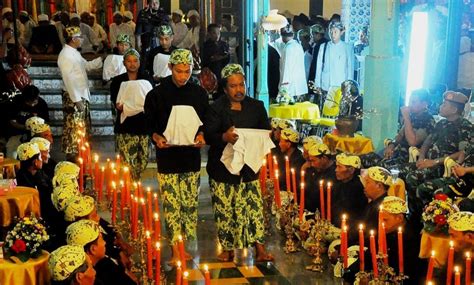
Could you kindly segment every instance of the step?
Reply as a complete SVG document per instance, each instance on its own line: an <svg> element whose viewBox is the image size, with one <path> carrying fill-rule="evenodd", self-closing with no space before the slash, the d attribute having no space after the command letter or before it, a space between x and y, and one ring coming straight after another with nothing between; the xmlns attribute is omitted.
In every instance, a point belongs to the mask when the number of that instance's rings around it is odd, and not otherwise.
<svg viewBox="0 0 474 285"><path fill-rule="evenodd" d="M100 89L95 89L90 89L91 94L90 99L90 104L91 106L99 104L100 105L106 105L111 106L110 98L108 90ZM42 90L40 96L46 101L48 105L62 105L62 89L56 89L54 90Z"/></svg>
<svg viewBox="0 0 474 285"><path fill-rule="evenodd" d="M53 65L55 66L32 66L28 67L27 71L31 78L32 77L49 76L53 76L60 77L60 71L58 65ZM98 77L102 78L102 69L98 69L96 70L92 70L87 72L89 78L94 77Z"/></svg>
<svg viewBox="0 0 474 285"><path fill-rule="evenodd" d="M40 89L61 89L63 84L61 78L56 76L42 75L40 76L36 76L31 78L32 80L32 84L34 85ZM102 88L103 86L102 79L100 78L97 79L89 78L88 83L89 88Z"/></svg>

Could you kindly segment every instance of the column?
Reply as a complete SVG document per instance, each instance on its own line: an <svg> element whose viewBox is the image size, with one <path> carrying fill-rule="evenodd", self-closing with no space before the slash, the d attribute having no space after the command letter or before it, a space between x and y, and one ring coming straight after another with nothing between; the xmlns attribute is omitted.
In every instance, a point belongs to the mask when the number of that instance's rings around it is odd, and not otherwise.
<svg viewBox="0 0 474 285"><path fill-rule="evenodd" d="M246 74L247 92L250 96L255 96L254 91L254 58L253 54L254 38L253 29L254 25L253 20L254 2L251 0L242 0L241 2L243 14L243 28L241 33L242 41L242 66ZM262 1L269 1L267 0L259 0Z"/></svg>
<svg viewBox="0 0 474 285"><path fill-rule="evenodd" d="M268 72L268 38L266 34L261 27L261 22L263 18L268 15L269 9L269 0L259 0L258 3L258 9L257 13L258 17L258 23L257 50L257 75L258 73L257 82L256 99L261 100L264 104L265 107L268 111L269 105L269 95L267 82Z"/></svg>
<svg viewBox="0 0 474 285"><path fill-rule="evenodd" d="M452 90L457 88L457 82L459 63L460 39L461 33L462 15L463 1L453 0L449 0L448 5L448 16L446 41L445 68L445 77L448 88Z"/></svg>
<svg viewBox="0 0 474 285"><path fill-rule="evenodd" d="M372 110L376 113L369 113L367 118L363 118L363 131L364 135L370 137L374 143L374 147L378 150L383 148L383 142L385 138L393 138L397 131L397 127L400 96L400 59L397 55L398 22L399 6L399 1L391 1L373 0L372 7L370 31L370 54L366 57L365 74L364 112L367 113Z"/></svg>

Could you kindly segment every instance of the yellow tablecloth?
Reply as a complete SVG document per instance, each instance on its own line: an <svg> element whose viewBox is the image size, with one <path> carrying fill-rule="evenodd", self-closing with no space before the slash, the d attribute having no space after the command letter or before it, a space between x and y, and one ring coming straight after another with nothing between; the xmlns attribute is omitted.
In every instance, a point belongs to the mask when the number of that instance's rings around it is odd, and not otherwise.
<svg viewBox="0 0 474 285"><path fill-rule="evenodd" d="M269 109L269 113L270 117L275 118L290 119L309 120L313 120L319 118L320 114L318 105L308 102L302 102L300 103L296 103L293 105L284 105L274 104L270 105Z"/></svg>
<svg viewBox="0 0 474 285"><path fill-rule="evenodd" d="M419 258L429 258L431 255L431 251L434 250L435 252L435 267L443 267L446 263L449 250L449 237L435 236L430 234L423 231L421 239Z"/></svg>
<svg viewBox="0 0 474 285"><path fill-rule="evenodd" d="M10 191L4 196L0 196L0 227L6 227L10 225L12 221L15 216L22 217L29 215L32 211L38 218L40 215L40 205L39 194L37 190L33 188L25 187L16 187Z"/></svg>
<svg viewBox="0 0 474 285"><path fill-rule="evenodd" d="M4 175L4 178L11 178L11 179L15 178L15 168L17 168L17 170L20 166L20 162L21 161L10 158L3 158L5 159L1 162L0 163L0 172L1 170Z"/></svg>
<svg viewBox="0 0 474 285"><path fill-rule="evenodd" d="M369 138L361 136L349 137L341 137L336 135L330 134L326 134L323 138L323 142L329 147L332 152L341 151L347 153L358 155L366 154L374 151L374 148L372 142Z"/></svg>
<svg viewBox="0 0 474 285"><path fill-rule="evenodd" d="M49 253L43 250L43 254L37 258L28 260L27 262L20 264L16 264L8 260L0 260L0 284L5 285L41 285L50 284L50 275L48 269L47 260L48 262Z"/></svg>

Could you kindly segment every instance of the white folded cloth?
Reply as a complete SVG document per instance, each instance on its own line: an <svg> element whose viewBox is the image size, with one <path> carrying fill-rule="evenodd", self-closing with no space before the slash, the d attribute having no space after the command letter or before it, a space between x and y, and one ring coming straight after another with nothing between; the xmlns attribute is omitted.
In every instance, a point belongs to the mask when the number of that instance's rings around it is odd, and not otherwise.
<svg viewBox="0 0 474 285"><path fill-rule="evenodd" d="M154 76L156 76L162 78L166 77L170 75L171 75L171 71L168 66L170 55L168 55L159 53L154 57L153 68Z"/></svg>
<svg viewBox="0 0 474 285"><path fill-rule="evenodd" d="M177 105L173 106L170 114L166 128L163 134L167 140L167 143L171 145L180 145L182 146L193 145L195 144L194 140L199 127L203 125L200 119L195 110L192 106L186 105Z"/></svg>
<svg viewBox="0 0 474 285"><path fill-rule="evenodd" d="M146 80L133 80L127 81L121 83L116 103L123 104L123 110L120 117L120 123L123 123L127 117L130 117L138 114L144 111L144 106L145 98L148 92L152 90L153 88L150 82Z"/></svg>
<svg viewBox="0 0 474 285"><path fill-rule="evenodd" d="M108 55L105 60L103 66L103 80L108 81L114 77L121 74L126 72L126 69L123 63L123 56L121 55Z"/></svg>
<svg viewBox="0 0 474 285"><path fill-rule="evenodd" d="M238 139L234 145L228 143L225 148L221 157L221 161L230 173L235 175L239 175L242 168L246 163L256 174L261 167L266 154L270 152L275 146L269 135L270 130L254 129L237 128L233 131L238 134Z"/></svg>

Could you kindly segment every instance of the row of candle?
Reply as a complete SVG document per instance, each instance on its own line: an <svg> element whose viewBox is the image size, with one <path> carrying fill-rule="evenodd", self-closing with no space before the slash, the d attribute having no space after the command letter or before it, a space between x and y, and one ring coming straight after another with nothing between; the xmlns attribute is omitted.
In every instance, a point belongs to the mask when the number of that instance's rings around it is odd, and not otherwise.
<svg viewBox="0 0 474 285"><path fill-rule="evenodd" d="M180 261L177 262L176 273L176 278L175 285L188 285L189 277L189 272L181 266L184 264ZM211 280L209 268L207 264L206 263L203 267L204 275L204 283L205 285L209 285L211 284Z"/></svg>
<svg viewBox="0 0 474 285"><path fill-rule="evenodd" d="M454 266L454 241L451 240L449 243L450 247L449 248L447 265L446 284L451 285L453 277L453 268L454 272L455 285L460 285L460 271L458 266ZM465 252L465 285L471 285L471 252ZM428 265L427 275L426 276L426 280L428 284L433 281L433 273L435 265L435 252L436 251L432 250Z"/></svg>

